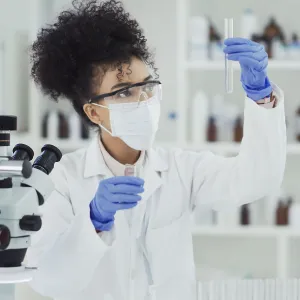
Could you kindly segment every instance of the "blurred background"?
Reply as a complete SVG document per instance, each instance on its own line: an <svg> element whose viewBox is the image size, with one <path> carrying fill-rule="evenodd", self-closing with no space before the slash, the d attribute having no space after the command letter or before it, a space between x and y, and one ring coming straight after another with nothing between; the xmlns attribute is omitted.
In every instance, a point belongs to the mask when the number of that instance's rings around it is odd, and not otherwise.
<svg viewBox="0 0 300 300"><path fill-rule="evenodd" d="M232 156L237 154L243 131L243 116L244 94L239 81L239 66L234 64L234 90L232 94L225 94L224 75L224 57L222 53L222 44L224 36L224 18L234 18L234 35L253 39L265 45L270 58L269 78L284 90L288 136L288 152L286 172L282 189L267 198L237 210L217 214L204 207L200 207L192 218L195 256L198 279L231 278L300 277L300 264L297 256L300 251L300 191L298 182L300 161L300 96L299 92L300 66L300 21L299 16L300 2L292 0L280 1L236 0L123 0L125 6L133 16L137 18L144 30L150 46L155 52L164 94L160 127L156 144L165 147L180 147L197 151L207 148L220 155ZM36 37L37 30L47 22L51 22L62 9L70 6L71 0L0 0L0 113L18 115L18 131L13 133L11 145L21 142L28 144L38 153L43 143L52 143L66 153L87 145L94 134L81 123L70 104L63 99L57 104L44 97L29 79L28 47ZM30 290L26 285L19 285L17 300L45 299Z"/></svg>

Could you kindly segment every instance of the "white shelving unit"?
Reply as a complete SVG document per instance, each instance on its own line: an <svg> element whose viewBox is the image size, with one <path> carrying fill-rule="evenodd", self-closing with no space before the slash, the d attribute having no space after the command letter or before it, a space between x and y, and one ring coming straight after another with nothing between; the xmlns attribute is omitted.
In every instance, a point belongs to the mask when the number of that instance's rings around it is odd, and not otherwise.
<svg viewBox="0 0 300 300"><path fill-rule="evenodd" d="M229 272L236 271L240 274L247 270L255 277L279 277L283 278L295 276L300 276L300 265L293 267L293 261L298 258L290 253L296 252L295 247L300 251L300 231L289 227L254 227L250 226L241 227L193 227L193 234L196 266L206 265L225 270ZM188 61L188 28L189 14L194 13L195 4L191 7L192 0L177 0L177 56L176 60L177 66L177 106L178 110L177 131L177 147L193 150L210 150L221 155L233 155L238 153L240 145L238 143L226 142L206 143L202 145L194 144L189 138L190 106L189 101L194 96L191 90L191 78L197 74L205 74L206 78L215 74L222 74L224 67L224 61ZM287 74L294 77L300 70L300 61L292 61L286 60L282 61L270 60L268 70L273 74ZM296 141L288 144L287 149L288 158L297 160L300 153L300 145ZM233 62L234 71L240 71L239 63ZM208 1L210 9L215 9L216 1L212 3ZM230 17L225 13L217 12L218 17ZM166 147L173 146L162 143ZM202 5L197 2L199 9Z"/></svg>
<svg viewBox="0 0 300 300"><path fill-rule="evenodd" d="M59 139L52 140L45 138L39 138L41 137L34 138L27 133L11 133L11 144L13 145L21 142L30 144L34 148L38 149L45 144L49 143L55 145L61 149L65 152L70 152L76 150L80 148L88 147L92 139L81 140ZM157 141L154 145L155 147L174 148L180 148L188 150L197 151L202 151L204 150L211 151L217 154L224 155L237 155L241 144L237 143L217 142L201 144L185 143L176 143L171 142L169 143ZM300 144L288 144L287 149L287 155L300 155Z"/></svg>
<svg viewBox="0 0 300 300"><path fill-rule="evenodd" d="M192 231L193 236L210 236L219 237L217 236L237 237L262 238L266 237L279 238L300 238L300 229L291 228L287 226L239 226L225 227L215 225L217 226L193 226Z"/></svg>
<svg viewBox="0 0 300 300"><path fill-rule="evenodd" d="M224 61L186 61L185 64L185 69L188 70L193 70L212 71L223 71L224 69ZM278 61L270 60L268 67L269 70L274 70L295 71L299 71L300 69L300 62L296 61L288 61L290 60L282 61ZM236 71L240 70L240 67L238 63L234 62L233 65L234 70Z"/></svg>
<svg viewBox="0 0 300 300"><path fill-rule="evenodd" d="M34 138L31 134L25 133L16 133L12 132L11 135L11 144L13 145L16 143L27 143L39 148L45 144L48 143L56 145L64 151L68 152L76 150L80 148L88 147L92 139L81 140L59 139L51 140L53 139L41 138L40 137ZM211 151L217 154L224 155L234 155L239 153L240 143L214 142L210 143L210 142L204 144L184 143L167 142L156 141L153 147L176 148L180 148L188 150L197 151L202 151L204 150ZM287 155L300 155L300 144L289 144L287 147Z"/></svg>
<svg viewBox="0 0 300 300"><path fill-rule="evenodd" d="M170 148L174 147L181 148L194 151L207 150L211 151L217 154L221 154L225 155L227 154L231 155L234 154L238 154L240 148L240 144L238 143L222 142L208 142L204 144L186 143L169 143L161 142L157 141L155 145L159 147L163 147ZM290 155L300 155L300 142L299 144L295 143L291 143L287 145L287 154Z"/></svg>

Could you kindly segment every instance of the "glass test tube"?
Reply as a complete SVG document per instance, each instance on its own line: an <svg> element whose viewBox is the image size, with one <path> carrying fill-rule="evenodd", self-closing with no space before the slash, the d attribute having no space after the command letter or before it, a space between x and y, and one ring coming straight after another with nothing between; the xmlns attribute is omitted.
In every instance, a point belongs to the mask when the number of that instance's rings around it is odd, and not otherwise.
<svg viewBox="0 0 300 300"><path fill-rule="evenodd" d="M232 61L229 61L228 58L228 54L225 54L225 89L227 93L232 93L233 91L233 68ZM234 37L233 36L233 18L225 18L224 27L224 35L225 39Z"/></svg>
<svg viewBox="0 0 300 300"><path fill-rule="evenodd" d="M139 166L126 164L125 167L124 175L127 176L131 176L140 177L141 175L141 170Z"/></svg>
<svg viewBox="0 0 300 300"><path fill-rule="evenodd" d="M126 164L124 175L127 176L136 176L136 166L132 165L130 165Z"/></svg>

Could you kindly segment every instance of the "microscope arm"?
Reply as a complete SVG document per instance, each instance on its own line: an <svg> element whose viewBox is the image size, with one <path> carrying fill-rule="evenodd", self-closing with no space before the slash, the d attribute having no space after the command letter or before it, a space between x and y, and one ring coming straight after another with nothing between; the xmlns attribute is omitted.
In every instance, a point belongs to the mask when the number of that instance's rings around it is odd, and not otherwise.
<svg viewBox="0 0 300 300"><path fill-rule="evenodd" d="M37 169L33 168L31 176L28 178L23 180L21 186L27 187L31 187L35 189L37 193L40 206L44 204L45 200L49 197L54 190L54 185L50 177L46 174Z"/></svg>

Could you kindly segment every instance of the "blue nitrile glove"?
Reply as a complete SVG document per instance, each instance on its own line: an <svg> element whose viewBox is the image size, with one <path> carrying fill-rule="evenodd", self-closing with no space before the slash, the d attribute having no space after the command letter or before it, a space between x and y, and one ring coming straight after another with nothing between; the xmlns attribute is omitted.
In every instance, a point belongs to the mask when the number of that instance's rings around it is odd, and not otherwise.
<svg viewBox="0 0 300 300"><path fill-rule="evenodd" d="M113 226L115 213L119 210L123 210L133 208L141 199L140 193L144 192L143 184L144 186L144 180L140 178L136 177L128 176L120 176L102 180L99 184L96 194L94 198L90 204L90 215L92 222L97 230L104 231L109 231Z"/></svg>
<svg viewBox="0 0 300 300"><path fill-rule="evenodd" d="M241 68L241 79L242 85L248 97L255 101L262 99L269 96L272 92L272 88L266 72L267 67L268 63L268 56L263 46L257 43L247 39L241 38L229 38L224 41L225 46L224 53L228 54L228 60L239 61Z"/></svg>

